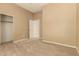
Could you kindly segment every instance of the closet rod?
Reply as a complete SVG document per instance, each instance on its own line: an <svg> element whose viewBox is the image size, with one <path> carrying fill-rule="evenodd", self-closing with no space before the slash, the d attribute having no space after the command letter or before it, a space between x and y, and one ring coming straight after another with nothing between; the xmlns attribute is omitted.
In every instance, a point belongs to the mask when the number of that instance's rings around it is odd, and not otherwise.
<svg viewBox="0 0 79 59"><path fill-rule="evenodd" d="M13 23L14 22L6 21L0 21L1 22Z"/></svg>

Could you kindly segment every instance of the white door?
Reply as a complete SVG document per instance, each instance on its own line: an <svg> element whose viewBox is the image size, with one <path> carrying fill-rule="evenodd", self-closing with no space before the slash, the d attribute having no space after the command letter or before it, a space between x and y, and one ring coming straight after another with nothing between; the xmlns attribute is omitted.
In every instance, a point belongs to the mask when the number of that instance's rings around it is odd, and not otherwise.
<svg viewBox="0 0 79 59"><path fill-rule="evenodd" d="M29 23L29 33L30 39L39 39L40 37L40 20L30 20Z"/></svg>

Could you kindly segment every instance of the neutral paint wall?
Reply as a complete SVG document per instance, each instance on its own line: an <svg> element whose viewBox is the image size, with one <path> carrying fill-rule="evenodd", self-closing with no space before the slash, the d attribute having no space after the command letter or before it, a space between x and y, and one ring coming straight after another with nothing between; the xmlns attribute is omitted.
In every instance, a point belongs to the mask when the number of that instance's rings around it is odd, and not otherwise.
<svg viewBox="0 0 79 59"><path fill-rule="evenodd" d="M43 12L42 27L43 35L42 35L44 40L47 41L49 41L59 43L65 44L73 46L76 46L76 4L66 4L68 3L64 4L60 4L56 3L58 4L49 4L45 6L44 5Z"/></svg>
<svg viewBox="0 0 79 59"><path fill-rule="evenodd" d="M79 4L77 4L77 43L78 53L79 51Z"/></svg>
<svg viewBox="0 0 79 59"><path fill-rule="evenodd" d="M14 27L13 31L14 35L14 40L21 39L26 38L24 37L28 38L28 20L32 18L32 13L14 4L0 4L0 14L4 14L8 15L13 16L13 29Z"/></svg>
<svg viewBox="0 0 79 59"><path fill-rule="evenodd" d="M33 19L35 20L39 20L37 19L42 20L42 11L34 13L33 14Z"/></svg>

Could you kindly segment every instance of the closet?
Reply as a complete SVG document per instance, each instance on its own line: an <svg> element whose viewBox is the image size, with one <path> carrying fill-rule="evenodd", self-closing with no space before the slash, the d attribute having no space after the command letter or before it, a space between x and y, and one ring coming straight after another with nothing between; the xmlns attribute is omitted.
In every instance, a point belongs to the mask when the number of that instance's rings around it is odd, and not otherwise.
<svg viewBox="0 0 79 59"><path fill-rule="evenodd" d="M13 39L13 28L12 30L13 26L13 17L11 16L1 14L0 17L0 43L4 43L9 42L13 40L12 37Z"/></svg>

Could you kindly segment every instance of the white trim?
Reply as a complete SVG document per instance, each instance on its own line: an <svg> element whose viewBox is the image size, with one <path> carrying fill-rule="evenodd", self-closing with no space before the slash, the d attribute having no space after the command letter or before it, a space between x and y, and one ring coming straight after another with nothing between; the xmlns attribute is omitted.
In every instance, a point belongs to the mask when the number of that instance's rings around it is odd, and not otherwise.
<svg viewBox="0 0 79 59"><path fill-rule="evenodd" d="M79 55L79 49L77 47L76 49Z"/></svg>
<svg viewBox="0 0 79 59"><path fill-rule="evenodd" d="M30 40L40 40L42 38L30 38Z"/></svg>
<svg viewBox="0 0 79 59"><path fill-rule="evenodd" d="M68 47L74 48L78 49L77 48L76 46L72 46L72 45L65 44L54 42L43 40L41 41L48 43L55 44Z"/></svg>
<svg viewBox="0 0 79 59"><path fill-rule="evenodd" d="M18 43L19 42L27 40L25 39L22 39L14 41L14 43Z"/></svg>

